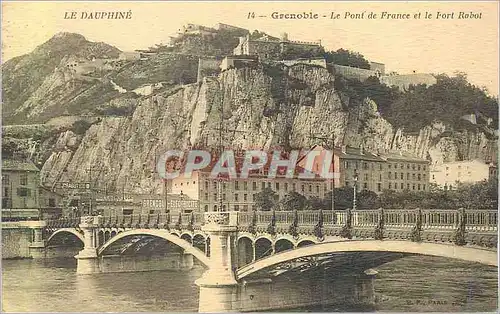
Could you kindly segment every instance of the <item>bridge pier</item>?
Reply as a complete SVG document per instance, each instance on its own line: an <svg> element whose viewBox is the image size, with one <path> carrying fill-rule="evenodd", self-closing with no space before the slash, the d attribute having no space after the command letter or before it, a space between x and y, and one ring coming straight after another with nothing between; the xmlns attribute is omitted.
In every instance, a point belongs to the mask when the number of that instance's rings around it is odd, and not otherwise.
<svg viewBox="0 0 500 314"><path fill-rule="evenodd" d="M83 250L78 253L75 257L77 260L77 274L91 274L100 272L99 267L99 262L96 245L96 241L93 226L94 228L94 219L97 219L97 217L82 217L81 222L79 226L83 231L84 235L84 246Z"/></svg>
<svg viewBox="0 0 500 314"><path fill-rule="evenodd" d="M44 222L39 222L39 224L37 224L32 227L33 233L33 240L30 245L29 248L29 252L31 257L36 259L39 258L44 258L46 253L45 246L45 242L43 238L43 232L42 234L43 227L47 224Z"/></svg>
<svg viewBox="0 0 500 314"><path fill-rule="evenodd" d="M209 213L205 216L206 220L202 230L206 232L210 235L211 242L211 253L209 269L195 283L200 287L199 308L199 312L230 312L234 311L234 303L238 284L235 278L234 272L235 264L238 261L233 260L234 236L237 230L236 221L236 213L224 212L217 212L213 213Z"/></svg>

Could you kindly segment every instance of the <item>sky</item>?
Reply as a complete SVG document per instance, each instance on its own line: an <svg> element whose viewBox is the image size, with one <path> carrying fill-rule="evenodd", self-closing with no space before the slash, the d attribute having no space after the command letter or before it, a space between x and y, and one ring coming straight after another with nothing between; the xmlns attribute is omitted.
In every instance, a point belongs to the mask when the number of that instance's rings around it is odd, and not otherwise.
<svg viewBox="0 0 500 314"><path fill-rule="evenodd" d="M285 31L291 40L311 41L320 39L327 50L342 48L361 52L368 60L385 63L387 72L396 71L401 74L408 73L445 73L451 75L457 71L465 72L472 83L481 87L485 86L492 95L498 95L499 51L499 1L481 2L279 2L270 3L264 2L107 2L102 1L88 2L14 2L2 1L2 63L16 56L27 54L59 32L73 32L83 34L88 40L105 42L125 51L146 48L158 43L168 43L170 37L187 22L211 26L220 22L253 30L258 29L276 37ZM132 19L116 20L64 19L65 13L75 11L79 17L84 12L113 12L130 10ZM272 12L285 13L317 13L321 18L297 20L271 18ZM409 13L411 18L403 20L381 19L382 11L393 14ZM459 19L459 12L481 14L480 19ZM346 13L361 15L364 11L363 18L355 19L345 18ZM340 14L341 19L330 19L332 12ZM439 11L440 17L453 13L453 18L436 18ZM370 11L378 15L376 19L368 19ZM255 12L255 19L248 19L249 12ZM432 14L431 19L425 19L426 12ZM413 17L420 12L420 20Z"/></svg>

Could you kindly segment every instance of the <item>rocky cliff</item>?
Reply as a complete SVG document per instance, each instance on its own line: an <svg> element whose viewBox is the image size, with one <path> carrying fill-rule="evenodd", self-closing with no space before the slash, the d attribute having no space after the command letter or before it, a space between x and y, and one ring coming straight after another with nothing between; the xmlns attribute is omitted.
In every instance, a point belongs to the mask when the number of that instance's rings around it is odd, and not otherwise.
<svg viewBox="0 0 500 314"><path fill-rule="evenodd" d="M336 145L362 146L369 151L383 153L392 150L404 152L430 160L434 163L469 159L496 160L497 138L494 131L487 128L454 128L437 121L411 133L392 125L382 117L376 103L368 98L361 100L352 98L350 94L335 88L336 75L323 67L299 64L289 67L273 64L260 64L256 66L227 70L214 77L206 77L196 83L185 84L185 80L173 78L186 76L182 66L171 68L176 61L171 52L145 60L113 64L114 68L103 72L95 71L87 75L75 75L64 65L76 58L106 57L117 54L117 49L100 43L90 43L78 35L61 34L31 54L6 63L2 70L9 72L3 81L6 90L4 122L30 124L3 126L3 152L26 151L39 164L43 184L50 185L58 181L96 181L101 186L112 190L134 192L152 192L162 190L155 166L157 156L169 149L183 149L190 146L213 147L219 143L219 128L223 119L224 133L222 140L226 148L266 148L280 146L289 149L306 148L316 144L329 146L315 137L334 137ZM169 82L145 97L126 91L143 83L152 84ZM47 55L57 57L39 71L30 72L29 67L48 59ZM71 49L63 49L58 46L63 39L69 40ZM192 61L190 57L181 57L188 63ZM153 76L148 75L150 69L156 71Z"/></svg>
<svg viewBox="0 0 500 314"><path fill-rule="evenodd" d="M291 148L308 147L314 144L323 144L310 135L328 137L334 134L336 145L363 146L369 151L380 152L396 149L438 162L478 158L482 159L496 151L496 141L487 139L483 133L463 133L446 135L444 126L437 124L425 128L416 134L407 134L402 130L394 128L380 116L375 103L367 99L363 103L352 105L332 87L333 76L324 68L298 65L284 71L284 75L278 78L268 75L265 69L234 69L223 72L218 78L205 78L202 82L188 85L139 99L136 109L131 117L105 117L90 126L83 136L79 137L70 130L60 133L50 155L43 165L42 178L48 185L57 180L97 180L104 186L121 190L124 185L129 192L149 192L160 191L161 185L155 170L156 157L166 150L186 148L190 145L216 145L218 141L218 129L222 112L226 129L223 140L226 147L252 147L265 148L281 145Z"/></svg>

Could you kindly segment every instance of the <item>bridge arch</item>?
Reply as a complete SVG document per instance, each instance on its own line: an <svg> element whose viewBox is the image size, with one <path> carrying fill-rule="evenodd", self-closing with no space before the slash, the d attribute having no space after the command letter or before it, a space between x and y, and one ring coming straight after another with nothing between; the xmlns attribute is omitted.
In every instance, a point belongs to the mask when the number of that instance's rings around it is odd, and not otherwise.
<svg viewBox="0 0 500 314"><path fill-rule="evenodd" d="M79 233L76 229L72 228L63 228L57 230L50 235L46 242L46 246L50 246L49 245L51 241L55 236L60 234L63 233L69 233L75 236L81 241L82 245L84 244L84 238L83 234Z"/></svg>
<svg viewBox="0 0 500 314"><path fill-rule="evenodd" d="M376 240L351 240L349 241L331 242L323 243L302 247L272 255L244 266L237 270L237 280L241 279L266 268L299 258L338 252L361 252L365 251L378 252L388 252L416 254L435 256L451 258L480 263L498 267L497 252L485 249L473 247L465 247L448 244L434 243L421 243L397 240L384 241Z"/></svg>
<svg viewBox="0 0 500 314"><path fill-rule="evenodd" d="M137 229L121 232L101 246L98 251L98 255L101 255L106 249L108 247L115 242L123 238L128 236L139 235L147 235L162 238L180 247L186 251L184 252L191 254L206 266L209 267L209 259L202 251L195 247L191 244L166 230L156 229Z"/></svg>
<svg viewBox="0 0 500 314"><path fill-rule="evenodd" d="M274 245L275 249L275 253L277 253L292 249L294 248L294 243L288 239L286 238L277 239Z"/></svg>

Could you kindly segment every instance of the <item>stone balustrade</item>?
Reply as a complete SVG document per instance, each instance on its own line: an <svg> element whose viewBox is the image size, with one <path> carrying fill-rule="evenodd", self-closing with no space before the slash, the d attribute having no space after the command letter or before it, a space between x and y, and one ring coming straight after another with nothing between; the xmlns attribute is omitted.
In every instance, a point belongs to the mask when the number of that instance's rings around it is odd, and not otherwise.
<svg viewBox="0 0 500 314"><path fill-rule="evenodd" d="M321 219L323 227L343 227L347 221L347 211L328 211L308 210L295 212L291 211L222 212L194 213L184 213L180 215L160 214L127 215L107 216L98 216L75 218L65 218L54 220L47 220L46 228L51 229L78 227L81 223L89 226L115 228L162 228L183 229L188 228L199 229L202 225L209 224L240 226L246 226L254 224L256 226L266 226L273 223L277 226L288 226L295 223L299 226L310 227L316 226ZM379 209L377 210L359 210L351 212L351 224L353 228L374 228L382 221L386 228L412 229L420 219L422 229L434 230L456 229L461 224L461 210L429 209ZM465 215L465 230L478 231L497 232L498 212L494 210L466 210Z"/></svg>

